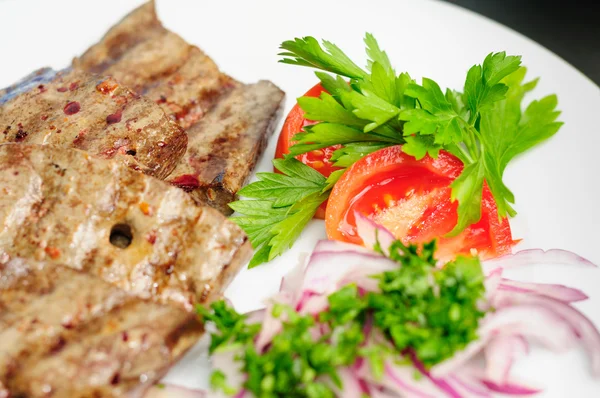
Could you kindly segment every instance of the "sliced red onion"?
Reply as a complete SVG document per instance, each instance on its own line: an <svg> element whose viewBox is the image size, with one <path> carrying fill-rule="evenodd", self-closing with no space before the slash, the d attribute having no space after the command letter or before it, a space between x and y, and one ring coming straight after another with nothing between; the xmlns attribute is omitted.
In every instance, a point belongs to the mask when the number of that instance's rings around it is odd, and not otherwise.
<svg viewBox="0 0 600 398"><path fill-rule="evenodd" d="M570 266L576 266L597 267L594 263L572 252L560 249L552 249L545 251L541 249L528 249L487 261L483 262L483 270L486 275L496 268L512 268L538 264L554 264Z"/></svg>
<svg viewBox="0 0 600 398"><path fill-rule="evenodd" d="M464 364L470 360L480 352L485 346L490 337L489 334L482 335L480 334L478 339L471 342L462 350L457 352L450 358L434 366L430 370L430 374L435 377L444 377L456 371Z"/></svg>
<svg viewBox="0 0 600 398"><path fill-rule="evenodd" d="M383 388L372 388L369 396L372 398L396 398L399 396L398 395L394 393Z"/></svg>
<svg viewBox="0 0 600 398"><path fill-rule="evenodd" d="M288 293L296 298L296 295L300 292L306 269L306 265L308 260L308 255L305 254L299 259L297 265L292 268L282 279L280 287L280 292L284 292Z"/></svg>
<svg viewBox="0 0 600 398"><path fill-rule="evenodd" d="M245 389L241 389L234 397L235 398L244 398L248 395L246 390Z"/></svg>
<svg viewBox="0 0 600 398"><path fill-rule="evenodd" d="M273 339L283 328L282 321L286 314L283 314L277 318L272 315L273 307L276 303L281 303L281 301L270 299L264 311L264 318L260 332L255 341L256 351L261 352L270 344ZM290 304L287 300L282 304ZM283 294L279 294L280 298Z"/></svg>
<svg viewBox="0 0 600 398"><path fill-rule="evenodd" d="M539 389L534 389L522 384L519 384L507 382L503 384L497 384L491 381L484 379L480 381L491 391L507 395L520 396L536 395L542 391Z"/></svg>
<svg viewBox="0 0 600 398"><path fill-rule="evenodd" d="M484 280L485 292L487 300L491 299L495 293L502 279L502 274L503 270L500 268L498 268L489 273Z"/></svg>
<svg viewBox="0 0 600 398"><path fill-rule="evenodd" d="M303 314L317 315L327 309L329 305L328 297L324 295L319 295L313 294L298 304L297 308L300 313Z"/></svg>
<svg viewBox="0 0 600 398"><path fill-rule="evenodd" d="M551 309L543 305L536 303L525 303L517 306L499 307L497 311L489 314L481 324L479 329L480 339L488 336L509 335L519 335L536 340L548 348L556 352L564 352L574 346L577 341L577 335L570 325Z"/></svg>
<svg viewBox="0 0 600 398"><path fill-rule="evenodd" d="M518 282L502 278L502 269L534 263L592 265L590 262L572 253L561 250L526 250L513 255L485 262L486 309L491 305L497 311L488 313L481 323L478 332L479 338L449 359L435 366L429 371L412 355L413 366L400 366L390 361L386 361L384 377L380 380L374 379L367 360L361 357L352 367L339 370L344 387L338 394L345 397L358 398L365 394L375 397L388 398L397 395L405 397L427 398L444 396L488 398L500 394L525 396L535 394L540 390L512 380L510 370L515 360L529 349L525 337L534 339L556 351L564 351L581 340L592 356L592 368L595 375L600 375L600 334L591 322L568 303L587 299L586 295L579 290L557 285ZM361 292L378 290L378 281L371 276L399 268L397 263L362 246L333 241L319 241L307 263L303 262L289 272L282 281L280 292L268 302L266 311L252 314L251 319L262 320L263 327L256 342L258 350L263 350L281 329L281 320L271 316L273 303L290 304L298 313L316 315L328 308L328 295L351 283L356 284ZM387 253L394 236L364 216L357 215L357 231L367 246L372 248L377 235L383 251ZM368 322L365 326L365 344L390 344L388 339ZM310 332L315 339L329 332L327 325L318 323ZM485 371L475 358L483 349L485 353L486 363ZM237 378L235 386L241 388L244 378ZM417 380L414 376L416 370L424 376ZM222 357L223 362L233 359Z"/></svg>
<svg viewBox="0 0 600 398"><path fill-rule="evenodd" d="M369 394L370 391L365 383L361 383L361 381L356 373L351 369L347 368L343 368L338 370L338 375L342 383L342 388L340 389L339 387L329 380L327 380L329 385L333 388L337 396L347 398L362 398L365 394Z"/></svg>
<svg viewBox="0 0 600 398"><path fill-rule="evenodd" d="M497 289L508 291L526 293L533 293L552 298L568 303L586 300L588 296L580 290L568 287L563 285L553 284L531 283L515 281L507 279L502 279Z"/></svg>
<svg viewBox="0 0 600 398"><path fill-rule="evenodd" d="M212 367L223 372L226 378L227 385L236 390L242 390L246 377L241 368L241 362L236 361L237 356L243 355L243 347L239 346L228 346L228 347L216 349L211 358Z"/></svg>
<svg viewBox="0 0 600 398"><path fill-rule="evenodd" d="M526 340L521 335L510 335L506 336L497 336L491 339L485 348L486 368L486 378L497 385L502 385L508 381L510 370L513 364L518 357L527 353L529 348Z"/></svg>
<svg viewBox="0 0 600 398"><path fill-rule="evenodd" d="M350 272L355 272L366 277L398 268L398 264L391 260L372 252L366 253L352 250L348 251L333 252L327 251L315 251L311 257L306 272L302 289L311 291L318 294L328 295L336 291L341 287L339 282Z"/></svg>
<svg viewBox="0 0 600 398"><path fill-rule="evenodd" d="M152 387L148 390L144 396L144 398L203 398L207 396L205 391L186 388L181 386L177 386L172 384L160 384Z"/></svg>
<svg viewBox="0 0 600 398"><path fill-rule="evenodd" d="M460 372L460 374L454 374L448 377L447 380L460 394L462 398L470 397L474 397L491 398L492 394L487 387L477 380L471 377Z"/></svg>
<svg viewBox="0 0 600 398"><path fill-rule="evenodd" d="M481 323L478 332L479 338L467 345L465 349L455 353L453 357L433 366L430 371L434 377L444 377L456 371L475 356L487 345L491 338L500 335L525 335L540 341L548 347L560 352L572 347L575 343L577 338L570 327L560 318L543 306L537 305L525 305L503 308L493 313L489 313Z"/></svg>
<svg viewBox="0 0 600 398"><path fill-rule="evenodd" d="M414 353L410 353L413 364L417 370L418 370L430 380L434 384L442 391L447 395L452 398L461 398L460 394L446 379L439 378L432 376L430 372L425 369L425 367L418 359Z"/></svg>
<svg viewBox="0 0 600 398"><path fill-rule="evenodd" d="M421 398L434 398L439 396L439 389L427 378L423 376L420 380L416 380L415 375L415 370L413 367L405 365L404 366L394 365L388 362L385 365L385 378L380 382L385 386L399 395L402 396Z"/></svg>
<svg viewBox="0 0 600 398"><path fill-rule="evenodd" d="M546 310L561 318L562 322L559 324L567 324L581 341L585 350L591 356L591 362L592 372L595 377L600 377L600 333L593 323L583 314L574 307L564 302L548 297L524 293L500 291L494 297L494 304L497 308L501 308L511 306L519 306L517 308L523 308L529 306L535 306ZM547 324L541 333L547 333L549 336L559 326L550 327Z"/></svg>
<svg viewBox="0 0 600 398"><path fill-rule="evenodd" d="M358 212L355 212L355 217L358 236L362 239L364 245L369 249L373 249L377 243L383 252L387 255L389 255L389 249L391 245L396 239L391 232L381 225L376 223Z"/></svg>

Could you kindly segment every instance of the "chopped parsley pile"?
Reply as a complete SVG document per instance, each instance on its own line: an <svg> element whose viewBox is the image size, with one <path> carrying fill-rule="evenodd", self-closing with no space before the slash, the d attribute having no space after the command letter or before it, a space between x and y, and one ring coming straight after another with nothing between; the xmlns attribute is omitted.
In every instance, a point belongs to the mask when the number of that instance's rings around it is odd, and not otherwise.
<svg viewBox="0 0 600 398"><path fill-rule="evenodd" d="M282 43L282 62L319 69L316 74L326 91L319 98L302 97L297 100L307 119L319 121L294 137L295 145L290 147L290 155L284 160L274 160L275 166L284 174L258 173L259 180L241 189L239 195L255 200L234 202L230 206L242 216L233 218L248 234L256 251L250 267L271 260L289 248L324 201L344 169L336 171L327 179L309 167L295 160L293 156L338 144L344 145L332 157L336 166L347 168L362 157L387 146L402 144L403 151L419 160L428 154L435 158L441 150L446 150L464 162L463 172L452 184L452 200L458 200L458 221L450 235L456 235L481 218L481 200L484 181L488 184L497 204L499 217L515 216L514 196L502 179L507 165L514 157L554 135L563 123L558 122L557 99L554 94L532 102L523 110L523 97L536 86L537 80L524 82L526 71L519 56L508 56L503 52L489 54L480 65L475 65L468 70L462 92L441 88L433 79L423 78L420 85L406 73L397 73L373 36L367 33L365 40L368 59L366 69L361 68L345 55L341 49L332 43L324 41L323 48L315 38L307 37Z"/></svg>
<svg viewBox="0 0 600 398"><path fill-rule="evenodd" d="M300 314L287 305L275 304L271 316L283 319L283 326L263 351L257 351L254 342L261 330L261 324L247 322L246 318L221 301L212 304L210 310L198 305L198 313L208 322L213 324L216 331L211 334L210 354L232 350L237 353L235 361L247 377L242 387L257 397L335 397L335 392L331 385L341 386L342 381L338 373L340 368L351 366L360 358L367 360L374 376L379 379L384 377L384 361L402 361L410 364L410 358L413 354L424 366L429 367L451 357L477 337L476 333L479 321L485 314L477 306L485 291L481 266L478 258L460 256L442 268L436 268L434 257L435 242L420 247L406 246L397 240L390 248L390 258L399 264L398 268L373 277L379 280L379 291L361 294L355 285L351 284L328 296L329 308L315 316ZM212 388L228 394L236 394L236 389L229 384L223 371L215 371L211 378ZM385 342L365 341L365 325L368 321L387 338ZM317 324L325 324L328 331L318 339L313 338L310 330Z"/></svg>

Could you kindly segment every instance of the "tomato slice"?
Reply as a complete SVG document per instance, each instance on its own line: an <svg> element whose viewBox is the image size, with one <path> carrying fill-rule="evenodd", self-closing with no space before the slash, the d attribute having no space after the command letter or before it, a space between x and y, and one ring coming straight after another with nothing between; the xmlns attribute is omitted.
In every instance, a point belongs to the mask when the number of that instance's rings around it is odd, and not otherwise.
<svg viewBox="0 0 600 398"><path fill-rule="evenodd" d="M463 163L448 152L442 151L436 160L428 156L419 161L403 153L400 146L385 148L364 157L348 169L333 188L326 211L326 227L328 238L362 244L356 233L355 212L365 215L388 229L399 239L406 243L422 243L438 237L438 259L447 260L460 253L466 254L476 252L483 258L490 258L509 253L514 244L508 219L498 220L496 204L488 187L484 186L482 201L482 218L455 237L444 237L456 225L458 203L450 201L451 183L462 172Z"/></svg>
<svg viewBox="0 0 600 398"><path fill-rule="evenodd" d="M297 103L287 116L279 136L276 149L275 158L283 158L285 154L289 154L289 149L294 143L291 138L298 133L302 132L305 126L315 124L316 122L304 118L304 112ZM340 169L334 166L330 159L334 151L340 148L340 145L333 146L299 155L296 158L303 163L316 170L327 177L334 171ZM319 83L306 92L303 96L318 97L326 90ZM322 219L324 218L327 201L320 208L314 217Z"/></svg>

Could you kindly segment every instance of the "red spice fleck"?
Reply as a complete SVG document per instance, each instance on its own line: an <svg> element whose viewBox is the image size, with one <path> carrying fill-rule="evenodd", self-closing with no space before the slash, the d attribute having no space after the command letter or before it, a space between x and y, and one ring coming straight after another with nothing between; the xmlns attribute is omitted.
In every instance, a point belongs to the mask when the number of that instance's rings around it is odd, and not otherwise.
<svg viewBox="0 0 600 398"><path fill-rule="evenodd" d="M52 353L56 353L62 349L66 344L66 340L61 336L55 343L51 348L50 351Z"/></svg>
<svg viewBox="0 0 600 398"><path fill-rule="evenodd" d="M74 328L74 325L71 319L64 321L62 323L63 328L70 330Z"/></svg>
<svg viewBox="0 0 600 398"><path fill-rule="evenodd" d="M112 379L111 380L111 385L115 385L119 384L120 380L120 376L119 373L115 373Z"/></svg>
<svg viewBox="0 0 600 398"><path fill-rule="evenodd" d="M22 129L23 128L19 128L15 137L15 141L17 142L21 142L25 140L28 135L29 134Z"/></svg>
<svg viewBox="0 0 600 398"><path fill-rule="evenodd" d="M58 134L60 134L62 131L63 130L59 129L55 132Z"/></svg>
<svg viewBox="0 0 600 398"><path fill-rule="evenodd" d="M155 232L154 231L148 234L147 233L146 239L150 244L154 245L156 241L157 237Z"/></svg>
<svg viewBox="0 0 600 398"><path fill-rule="evenodd" d="M138 133L140 133L142 130L143 129L139 128L135 131Z"/></svg>
<svg viewBox="0 0 600 398"><path fill-rule="evenodd" d="M56 91L61 92L65 92L69 89L66 87L60 87L56 89L58 90Z"/></svg>
<svg viewBox="0 0 600 398"><path fill-rule="evenodd" d="M46 87L42 84L41 83L38 87L38 88L40 91L42 93L48 90L46 89L48 88L44 88Z"/></svg>
<svg viewBox="0 0 600 398"><path fill-rule="evenodd" d="M66 115L72 115L77 113L80 111L81 107L79 103L75 101L71 101L66 104L63 110Z"/></svg>
<svg viewBox="0 0 600 398"><path fill-rule="evenodd" d="M44 121L48 119L48 115L44 114L46 115L42 115L41 117L41 121L42 120Z"/></svg>
<svg viewBox="0 0 600 398"><path fill-rule="evenodd" d="M85 133L87 133L88 132L84 129L85 130L81 130L77 136L75 138L73 142L73 144L75 147L79 147L83 144Z"/></svg>
<svg viewBox="0 0 600 398"><path fill-rule="evenodd" d="M77 81L72 83L69 86L69 91L74 91L78 89L79 87L79 82Z"/></svg>
<svg viewBox="0 0 600 398"><path fill-rule="evenodd" d="M96 86L97 91L101 92L103 94L108 94L112 92L117 88L118 88L118 84L113 81L109 79L103 81Z"/></svg>
<svg viewBox="0 0 600 398"><path fill-rule="evenodd" d="M157 105L158 104L166 103L167 102L167 98L163 95L162 94L158 100L156 100Z"/></svg>
<svg viewBox="0 0 600 398"><path fill-rule="evenodd" d="M117 123L121 121L122 113L122 111L120 110L108 116L107 115L106 120L108 124L112 124Z"/></svg>
<svg viewBox="0 0 600 398"><path fill-rule="evenodd" d="M187 192L191 191L196 188L200 187L200 182L196 176L187 174L175 178L171 182L171 184L176 186L182 189Z"/></svg>
<svg viewBox="0 0 600 398"><path fill-rule="evenodd" d="M57 259L61 254L60 249L59 249L55 247L47 247L43 250L53 259Z"/></svg>
<svg viewBox="0 0 600 398"><path fill-rule="evenodd" d="M50 127L50 130L54 130L56 127L54 125L50 125L49 129Z"/></svg>
<svg viewBox="0 0 600 398"><path fill-rule="evenodd" d="M128 340L128 335L127 331L123 331L122 334L122 340L125 342L129 341Z"/></svg>

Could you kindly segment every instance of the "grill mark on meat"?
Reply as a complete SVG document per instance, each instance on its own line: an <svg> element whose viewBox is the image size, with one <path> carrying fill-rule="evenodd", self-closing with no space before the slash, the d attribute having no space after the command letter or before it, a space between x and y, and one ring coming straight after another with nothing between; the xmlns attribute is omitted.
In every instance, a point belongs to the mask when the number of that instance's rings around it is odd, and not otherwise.
<svg viewBox="0 0 600 398"><path fill-rule="evenodd" d="M199 49L187 43L180 37L164 28L156 16L154 5L152 1L133 11L107 32L100 42L90 48L80 57L72 62L75 68L109 74L152 99L175 121L188 132L188 151L167 180L172 184L190 193L196 202L214 207L226 214L232 214L228 203L235 200L237 192L248 179L279 117L279 110L284 97L283 92L271 83L265 82L249 85L241 84L220 71L214 62Z"/></svg>
<svg viewBox="0 0 600 398"><path fill-rule="evenodd" d="M281 91L270 82L262 81L252 85L240 85L219 101L215 107L198 123L188 130L189 148L182 161L167 180L176 184L178 180L185 176L189 179L195 176L198 181L198 186L189 191L194 199L200 204L209 205L216 208L225 214L232 214L228 204L236 198L236 193L245 184L259 157L266 146L268 138L274 129L281 108L279 101L273 101L273 98L283 98Z"/></svg>
<svg viewBox="0 0 600 398"><path fill-rule="evenodd" d="M0 322L0 383L12 396L43 397L50 391L57 397L124 396L134 391L140 395L163 375L170 365L183 355L198 339L204 330L195 315L182 310L146 301L128 294L88 274L75 271L58 264L42 263L17 258L0 265L3 277L0 281L0 305L3 309L3 318ZM35 327L17 327L26 323ZM64 327L67 318L69 327Z"/></svg>
<svg viewBox="0 0 600 398"><path fill-rule="evenodd" d="M177 124L169 120L159 106L149 99L143 98L111 78L101 78L82 71L66 70L56 74L44 86L48 89L41 93L29 90L17 95L12 95L30 81L35 80L40 72L35 73L16 85L0 92L0 126L6 126L0 138L0 143L11 142L48 144L82 149L101 157L116 157L131 168L164 179L174 168L185 152L187 145L187 135ZM133 146L120 152L113 151L113 142L127 138ZM121 119L136 121L128 124L120 123ZM125 153L129 149L135 149L135 155ZM14 136L8 133L14 131Z"/></svg>
<svg viewBox="0 0 600 398"><path fill-rule="evenodd" d="M0 186L7 187L5 194L0 196L0 225L6 225L0 232L0 251L8 254L48 261L59 261L77 269L88 272L141 297L152 297L161 302L169 302L191 310L195 303L218 297L226 286L221 283L223 273L233 276L249 258L251 249L244 234L237 226L213 209L196 206L188 195L164 182L128 170L115 162L94 158L81 151L60 149L55 147L23 144L0 144ZM132 232L131 242L126 249L113 246L109 241L110 229L121 224L128 226ZM57 175L55 165L66 171L62 175ZM22 217L19 222L7 222L14 219L17 213Z"/></svg>

